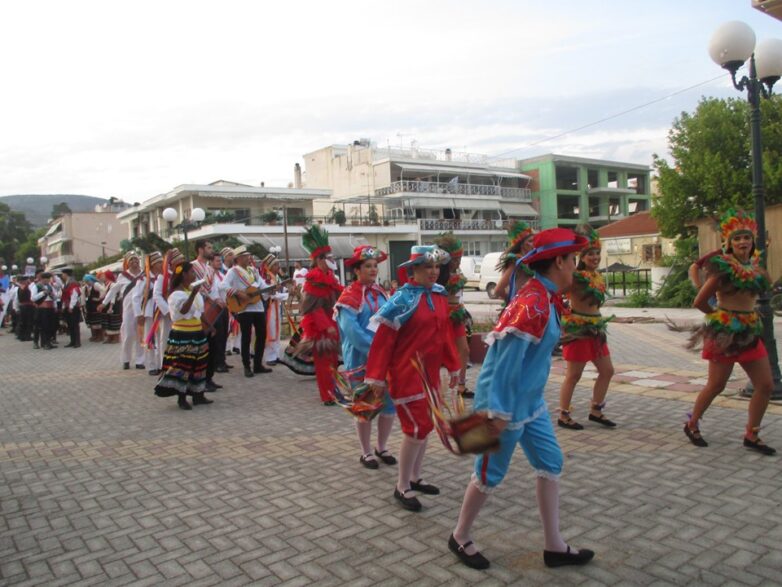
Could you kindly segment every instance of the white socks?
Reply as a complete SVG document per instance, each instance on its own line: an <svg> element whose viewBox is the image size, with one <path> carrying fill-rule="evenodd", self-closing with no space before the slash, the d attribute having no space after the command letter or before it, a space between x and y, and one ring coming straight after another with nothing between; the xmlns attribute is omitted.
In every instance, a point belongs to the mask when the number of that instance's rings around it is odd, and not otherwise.
<svg viewBox="0 0 782 587"><path fill-rule="evenodd" d="M453 533L455 539L461 546L472 540L471 535L471 528L482 507L488 499L489 495L480 491L474 483L470 482L467 487L464 497L456 527ZM465 549L465 553L469 555L475 554L478 551L475 545L470 545Z"/></svg>
<svg viewBox="0 0 782 587"><path fill-rule="evenodd" d="M398 474L397 488L401 493L410 489L410 483L420 448L424 442L406 435L403 435L398 464L399 469Z"/></svg>
<svg viewBox="0 0 782 587"><path fill-rule="evenodd" d="M377 449L381 453L387 449L387 442L390 436L393 426L395 418L395 415L391 414L380 414L377 419L378 420L377 427L378 430Z"/></svg>
<svg viewBox="0 0 782 587"><path fill-rule="evenodd" d="M537 482L537 500L544 533L545 550L556 552L565 552L567 549L567 545L561 537L559 525L559 506L558 481L553 480L542 477L538 477Z"/></svg>

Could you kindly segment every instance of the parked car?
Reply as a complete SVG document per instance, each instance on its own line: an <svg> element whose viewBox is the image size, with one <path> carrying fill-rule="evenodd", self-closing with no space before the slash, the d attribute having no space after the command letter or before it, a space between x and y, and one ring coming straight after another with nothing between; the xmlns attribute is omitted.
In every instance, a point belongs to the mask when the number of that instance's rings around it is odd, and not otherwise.
<svg viewBox="0 0 782 587"><path fill-rule="evenodd" d="M500 252L486 254L481 262L480 269L479 289L486 291L490 298L494 298L494 289L501 275L497 267L501 254Z"/></svg>
<svg viewBox="0 0 782 587"><path fill-rule="evenodd" d="M466 287L478 289L480 282L480 259L477 260L473 257L463 256L460 263L460 269L467 281L465 288Z"/></svg>

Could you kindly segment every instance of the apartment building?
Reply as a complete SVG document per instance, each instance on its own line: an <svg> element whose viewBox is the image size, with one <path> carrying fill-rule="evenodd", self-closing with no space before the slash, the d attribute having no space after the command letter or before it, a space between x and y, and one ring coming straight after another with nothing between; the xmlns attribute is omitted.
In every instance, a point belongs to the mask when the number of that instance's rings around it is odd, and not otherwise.
<svg viewBox="0 0 782 587"><path fill-rule="evenodd" d="M120 242L124 237L123 228L116 214L127 206L124 202L96 206L96 212L75 212L67 213L50 221L47 231L38 241L42 256L47 258L46 268L51 270L93 263L103 256L111 256L120 252Z"/></svg>
<svg viewBox="0 0 782 587"><path fill-rule="evenodd" d="M529 186L532 193L532 198L539 211L541 229L557 226L570 227L586 222L598 227L627 216L651 209L651 189L650 168L645 165L551 154L546 154L537 157L519 160L519 169L531 178Z"/></svg>

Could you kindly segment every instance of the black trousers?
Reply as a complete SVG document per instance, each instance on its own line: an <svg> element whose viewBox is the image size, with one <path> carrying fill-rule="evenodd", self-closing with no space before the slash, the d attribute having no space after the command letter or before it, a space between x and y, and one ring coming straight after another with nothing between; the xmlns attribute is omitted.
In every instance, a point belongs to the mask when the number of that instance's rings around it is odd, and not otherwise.
<svg viewBox="0 0 782 587"><path fill-rule="evenodd" d="M79 307L69 310L64 311L64 315L68 326L68 331L70 339L70 344L75 346L80 345L80 326L81 318Z"/></svg>
<svg viewBox="0 0 782 587"><path fill-rule="evenodd" d="M38 331L34 336L36 342L40 341L41 346L51 345L54 340L57 327L57 315L54 308L50 308L38 307L37 312Z"/></svg>
<svg viewBox="0 0 782 587"><path fill-rule="evenodd" d="M255 338L253 364L253 368L260 368L265 345L266 327L266 316L264 312L244 312L235 315L236 320L239 322L241 331L241 352L243 365L250 368L250 344L253 327L255 330Z"/></svg>
<svg viewBox="0 0 782 587"><path fill-rule="evenodd" d="M17 332L18 338L22 341L27 341L31 340L35 311L35 307L31 305L20 305L18 330Z"/></svg>
<svg viewBox="0 0 782 587"><path fill-rule="evenodd" d="M229 315L226 308L214 324L215 330L214 341L210 340L210 356L214 353L215 361L214 367L223 367L226 365L225 356L225 350L227 341L229 321Z"/></svg>

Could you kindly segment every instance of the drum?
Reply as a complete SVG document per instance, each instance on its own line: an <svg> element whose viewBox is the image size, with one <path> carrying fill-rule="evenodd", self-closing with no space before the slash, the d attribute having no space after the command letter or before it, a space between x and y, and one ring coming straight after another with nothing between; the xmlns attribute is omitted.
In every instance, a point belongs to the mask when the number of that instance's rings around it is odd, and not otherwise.
<svg viewBox="0 0 782 587"><path fill-rule="evenodd" d="M449 422L450 435L456 443L461 454L482 454L488 452L493 452L499 449L499 440L500 432L498 428L493 425L485 412L477 412Z"/></svg>
<svg viewBox="0 0 782 587"><path fill-rule="evenodd" d="M204 298L204 310L202 316L202 323L210 329L214 327L214 325L225 310L225 308L210 298Z"/></svg>

